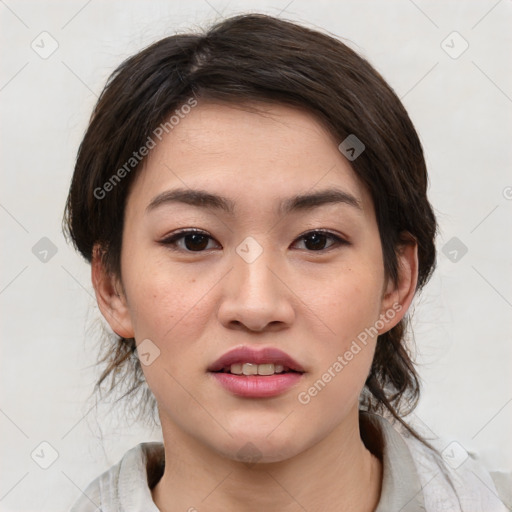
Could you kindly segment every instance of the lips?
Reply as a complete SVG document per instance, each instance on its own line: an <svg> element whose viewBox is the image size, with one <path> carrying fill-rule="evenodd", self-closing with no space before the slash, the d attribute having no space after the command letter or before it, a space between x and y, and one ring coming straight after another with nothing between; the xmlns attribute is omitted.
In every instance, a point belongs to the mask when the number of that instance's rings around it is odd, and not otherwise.
<svg viewBox="0 0 512 512"><path fill-rule="evenodd" d="M208 371L213 372L219 372L228 368L233 364L240 364L251 363L259 365L262 364L268 364L281 365L291 371L301 373L305 372L304 368L290 356L284 352L276 348L269 347L260 349L255 349L251 347L244 346L230 350L208 367Z"/></svg>
<svg viewBox="0 0 512 512"><path fill-rule="evenodd" d="M284 394L300 384L304 376L305 371L301 365L285 352L275 348L267 348L255 349L247 346L243 346L229 351L208 367L208 374L216 384L221 386L225 390L236 397L246 399L268 399L277 397Z"/></svg>

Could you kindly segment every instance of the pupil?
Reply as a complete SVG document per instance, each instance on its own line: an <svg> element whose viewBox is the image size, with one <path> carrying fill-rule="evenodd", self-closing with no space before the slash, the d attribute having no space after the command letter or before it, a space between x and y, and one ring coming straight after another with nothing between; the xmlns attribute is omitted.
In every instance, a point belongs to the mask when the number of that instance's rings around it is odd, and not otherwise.
<svg viewBox="0 0 512 512"><path fill-rule="evenodd" d="M200 251L206 248L207 244L208 244L208 240L206 236L201 234L190 234L185 237L185 245L188 250L195 251Z"/></svg>
<svg viewBox="0 0 512 512"><path fill-rule="evenodd" d="M319 233L314 233L316 234L309 235L306 240L306 247L309 249L318 250L325 249L326 235ZM308 244L308 240L312 240L314 244Z"/></svg>

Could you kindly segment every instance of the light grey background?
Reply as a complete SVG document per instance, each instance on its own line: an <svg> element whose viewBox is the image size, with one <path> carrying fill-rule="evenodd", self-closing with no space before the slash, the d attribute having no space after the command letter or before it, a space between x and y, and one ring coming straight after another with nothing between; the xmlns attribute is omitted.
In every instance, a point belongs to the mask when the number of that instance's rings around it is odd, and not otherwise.
<svg viewBox="0 0 512 512"><path fill-rule="evenodd" d="M176 1L40 1L0 0L2 56L0 71L1 159L0 217L3 245L0 275L1 337L0 458L3 462L0 483L0 510L12 511L68 509L88 483L139 442L159 439L159 434L126 422L88 398L98 372L92 367L97 353L99 313L93 299L88 266L67 246L59 227L77 150L93 106L109 74L125 58L159 38L234 14L254 10L297 20L345 38L381 72L402 99L422 138L430 172L430 196L440 223L438 268L426 291L417 299L414 316L416 345L425 392L413 420L454 446L456 456L476 450L489 469L511 470L512 379L511 374L512 251L510 223L512 208L511 146L512 104L511 48L512 0L452 1L325 1L287 0L255 1L197 0L180 3ZM48 251L43 237L49 238L58 252ZM59 456L47 470L39 466L51 463L54 449ZM53 44L59 47L48 56Z"/></svg>

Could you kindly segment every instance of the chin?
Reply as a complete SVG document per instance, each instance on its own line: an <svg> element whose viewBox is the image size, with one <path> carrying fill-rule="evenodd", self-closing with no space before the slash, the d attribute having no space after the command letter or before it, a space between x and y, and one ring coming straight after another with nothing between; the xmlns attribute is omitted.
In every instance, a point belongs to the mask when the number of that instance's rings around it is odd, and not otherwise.
<svg viewBox="0 0 512 512"><path fill-rule="evenodd" d="M230 440L228 446L221 447L217 447L217 451L224 457L233 460L246 463L249 468L256 464L281 462L292 458L306 449L306 447L302 446L296 435L292 432L283 432L281 436L272 434L271 439L261 432L257 435L250 435L246 433L242 434L234 435L232 440Z"/></svg>

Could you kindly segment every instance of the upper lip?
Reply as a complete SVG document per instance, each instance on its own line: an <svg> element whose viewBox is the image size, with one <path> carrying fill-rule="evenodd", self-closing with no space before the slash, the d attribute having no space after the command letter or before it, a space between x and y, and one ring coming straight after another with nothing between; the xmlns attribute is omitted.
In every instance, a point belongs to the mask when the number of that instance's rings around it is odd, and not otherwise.
<svg viewBox="0 0 512 512"><path fill-rule="evenodd" d="M256 349L246 346L242 346L233 349L227 352L208 367L208 371L212 372L219 371L234 364L241 363L268 364L268 363L285 366L294 371L301 372L305 371L300 364L296 362L293 358L281 350L276 348L271 347Z"/></svg>

